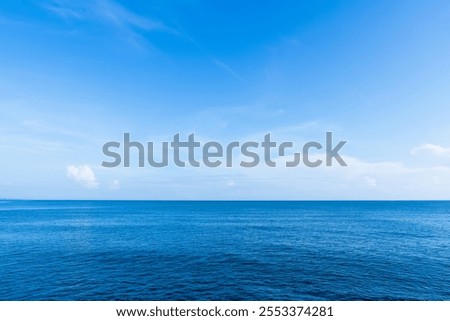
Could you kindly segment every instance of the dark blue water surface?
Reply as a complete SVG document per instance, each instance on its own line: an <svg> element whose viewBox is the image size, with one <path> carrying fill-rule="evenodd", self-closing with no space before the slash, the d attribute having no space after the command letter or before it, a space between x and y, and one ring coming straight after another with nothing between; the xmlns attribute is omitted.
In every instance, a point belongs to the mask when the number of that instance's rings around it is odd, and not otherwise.
<svg viewBox="0 0 450 321"><path fill-rule="evenodd" d="M450 202L225 202L91 201L0 201L0 300L450 300Z"/></svg>

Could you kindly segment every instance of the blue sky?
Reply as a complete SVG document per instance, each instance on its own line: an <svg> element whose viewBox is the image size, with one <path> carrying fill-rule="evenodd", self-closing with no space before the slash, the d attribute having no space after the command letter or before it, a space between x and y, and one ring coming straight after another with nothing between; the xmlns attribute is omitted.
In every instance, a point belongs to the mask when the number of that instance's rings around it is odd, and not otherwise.
<svg viewBox="0 0 450 321"><path fill-rule="evenodd" d="M120 1L104 0L78 1L3 1L0 5L0 152L0 198L95 199L449 199L450 193L450 3L443 1L252 1ZM298 147L309 140L323 141L327 131L332 131L336 139L348 141L342 151L349 166L325 168L211 168L103 168L102 144L112 140L121 141L124 131L140 142L170 140L178 131L184 137L193 132L203 141L261 140L268 131L278 141L293 141Z"/></svg>

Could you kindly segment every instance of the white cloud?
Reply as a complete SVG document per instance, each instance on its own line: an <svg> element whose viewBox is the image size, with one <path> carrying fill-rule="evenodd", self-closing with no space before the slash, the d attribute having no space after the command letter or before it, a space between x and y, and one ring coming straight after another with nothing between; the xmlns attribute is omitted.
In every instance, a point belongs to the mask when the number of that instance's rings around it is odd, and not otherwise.
<svg viewBox="0 0 450 321"><path fill-rule="evenodd" d="M79 183L85 187L89 189L93 189L98 187L99 184L96 179L95 174L91 167L87 165L83 165L79 166L70 165L68 166L67 167L67 177Z"/></svg>
<svg viewBox="0 0 450 321"><path fill-rule="evenodd" d="M228 179L227 186L232 187L235 185L235 181L231 179L229 181Z"/></svg>
<svg viewBox="0 0 450 321"><path fill-rule="evenodd" d="M372 177L368 176L365 176L364 179L366 182L368 186L372 187L376 187L377 185L376 179Z"/></svg>
<svg viewBox="0 0 450 321"><path fill-rule="evenodd" d="M117 179L116 179L112 181L109 187L109 188L113 190L117 190L120 189L120 181Z"/></svg>
<svg viewBox="0 0 450 321"><path fill-rule="evenodd" d="M418 147L416 147L411 150L411 154L414 155L423 154L421 153L430 154L441 156L450 156L450 148L446 148L439 145L431 144L425 144Z"/></svg>
<svg viewBox="0 0 450 321"><path fill-rule="evenodd" d="M108 181L108 188L112 187L111 183L114 179L127 180L127 191L123 191L124 197L162 199L253 199L257 200L284 199L294 200L313 199L334 199L360 200L369 199L388 200L405 199L450 199L450 166L432 166L428 164L418 166L402 162L375 162L342 155L348 167L341 167L335 161L332 167L321 166L316 168L309 168L302 164L295 168L287 168L284 162L293 158L289 156L274 158L278 166L274 168L267 167L262 158L260 166L253 168L239 168L240 157L236 157L233 167L227 168L223 166L215 168L193 168L188 166L184 168L151 169L144 171L137 168L129 169L122 175L118 171ZM323 159L325 154L314 154L312 158Z"/></svg>
<svg viewBox="0 0 450 321"><path fill-rule="evenodd" d="M349 166L343 168L336 163L331 167L322 166L315 168L308 168L302 164L295 168L288 168L284 166L285 160L291 160L292 156L280 157L276 158L277 168L269 168L262 164L256 168L244 169L237 166L232 169L234 176L236 193L251 193L253 186L258 186L257 193L251 194L247 198L264 199L411 199L448 199L450 195L450 167L444 166L417 166L407 165L401 162L368 162L351 156L341 155ZM323 159L325 155L321 154L311 155L314 159Z"/></svg>

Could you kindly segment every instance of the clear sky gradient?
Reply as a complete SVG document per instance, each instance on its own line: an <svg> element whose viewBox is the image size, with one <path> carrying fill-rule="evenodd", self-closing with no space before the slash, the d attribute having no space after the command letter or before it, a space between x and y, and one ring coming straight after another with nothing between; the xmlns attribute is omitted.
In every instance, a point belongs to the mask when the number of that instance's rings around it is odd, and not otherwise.
<svg viewBox="0 0 450 321"><path fill-rule="evenodd" d="M450 4L447 0L415 1L212 1L186 0L182 1L106 0L78 1L10 1L0 3L0 198L69 199L450 199ZM336 140L348 140L342 151L349 166L325 168L269 168L263 165L256 168L150 168L103 168L102 144L112 140L121 141L124 131L140 142L169 140L178 132L184 137L193 132L202 141L261 140L268 131L276 141L293 141L298 147L309 140L324 141L326 131L332 131Z"/></svg>

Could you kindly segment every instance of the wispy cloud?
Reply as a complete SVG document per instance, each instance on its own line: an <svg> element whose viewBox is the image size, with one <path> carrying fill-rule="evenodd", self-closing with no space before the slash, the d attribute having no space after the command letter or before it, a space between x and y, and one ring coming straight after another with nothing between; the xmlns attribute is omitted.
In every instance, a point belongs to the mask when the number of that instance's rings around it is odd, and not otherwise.
<svg viewBox="0 0 450 321"><path fill-rule="evenodd" d="M166 26L162 21L139 15L125 8L112 0L75 1L61 0L53 0L42 6L54 14L68 20L80 20L101 23L114 28L117 31L127 40L135 43L141 39L139 32L161 31L170 33L177 34L175 30Z"/></svg>
<svg viewBox="0 0 450 321"><path fill-rule="evenodd" d="M418 147L416 147L411 150L411 154L414 155L422 154L422 153L435 155L440 156L450 156L450 148L446 148L439 145L431 144L425 144Z"/></svg>
<svg viewBox="0 0 450 321"><path fill-rule="evenodd" d="M140 16L127 10L121 6L114 2L110 0L102 0L96 2L96 14L100 17L105 21L109 22L119 27L133 27L141 29L148 31L157 30L164 30L168 31L169 29L164 23L155 20Z"/></svg>
<svg viewBox="0 0 450 321"><path fill-rule="evenodd" d="M99 183L98 183L94 172L90 166L86 165L77 166L73 165L69 165L68 167L67 165L67 172L66 174L68 178L72 179L83 186L89 189L94 189L98 187Z"/></svg>
<svg viewBox="0 0 450 321"><path fill-rule="evenodd" d="M61 126L50 125L39 120L28 119L21 122L20 125L25 129L30 132L34 134L53 134L71 137L88 140L92 137L86 134L79 131L75 131L67 129Z"/></svg>
<svg viewBox="0 0 450 321"><path fill-rule="evenodd" d="M181 31L179 34L183 39L187 41L201 52L202 52L206 59L236 79L245 83L245 79L233 68L222 60L217 58L217 56L210 51L206 46L202 44L189 34L183 29L181 27Z"/></svg>
<svg viewBox="0 0 450 321"><path fill-rule="evenodd" d="M47 4L44 4L43 7L54 14L55 14L63 18L68 19L74 18L77 19L81 19L84 17L83 14L82 6L80 6L81 2L80 3L76 2L71 2L71 3L64 1L54 0Z"/></svg>
<svg viewBox="0 0 450 321"><path fill-rule="evenodd" d="M214 58L210 58L211 60L214 64L222 69L235 78L241 81L244 81L244 79L233 69L228 65L222 61Z"/></svg>

